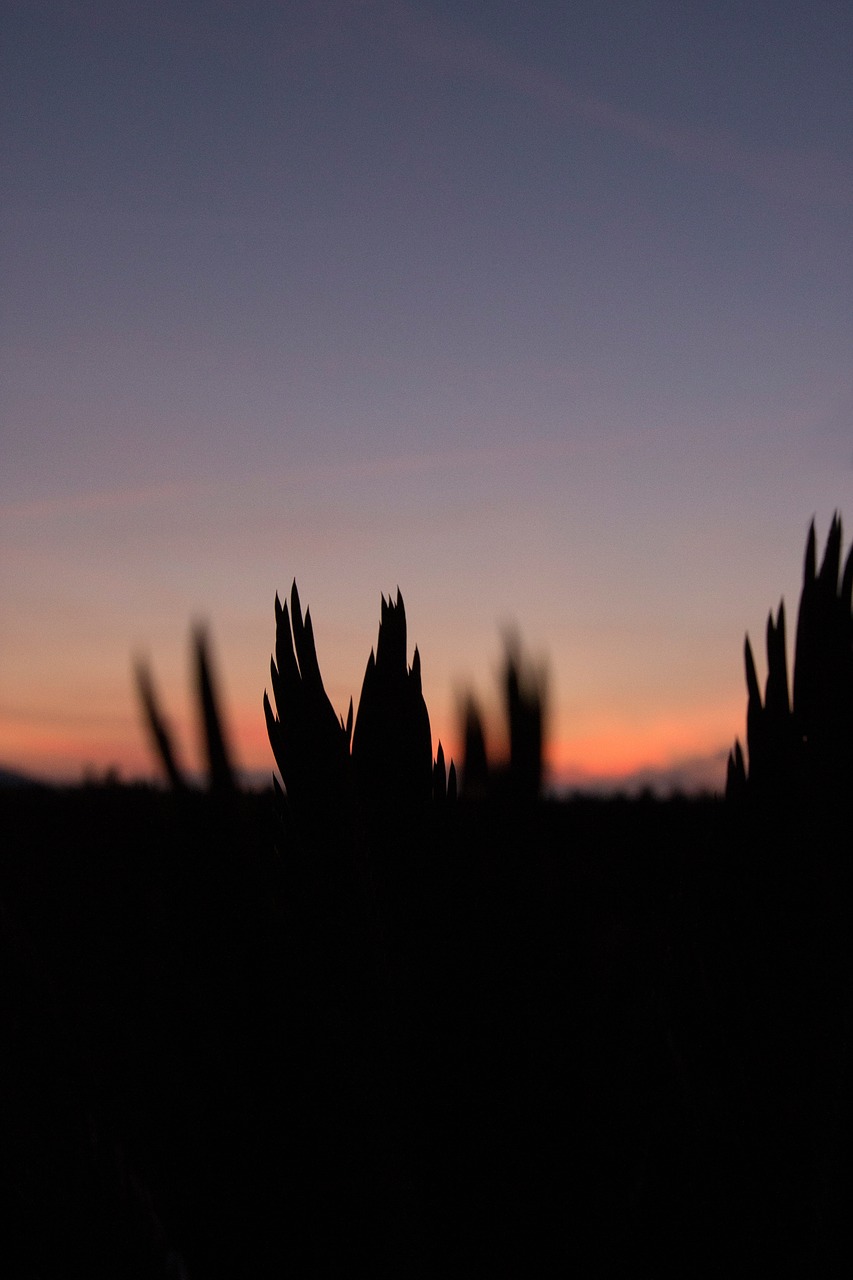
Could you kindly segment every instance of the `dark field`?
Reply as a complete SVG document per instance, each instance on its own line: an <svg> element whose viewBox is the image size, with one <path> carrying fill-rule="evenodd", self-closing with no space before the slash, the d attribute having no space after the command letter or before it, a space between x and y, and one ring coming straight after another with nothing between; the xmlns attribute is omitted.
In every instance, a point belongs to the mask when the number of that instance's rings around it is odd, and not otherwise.
<svg viewBox="0 0 853 1280"><path fill-rule="evenodd" d="M4 1182L6 1275L233 1276L374 1273L412 1274L680 1273L847 1274L851 1003L850 832L846 823L717 800L513 802L508 798L433 806L422 820L338 845L286 831L272 795L222 797L111 786L0 794L2 949L0 964L0 1164Z"/></svg>

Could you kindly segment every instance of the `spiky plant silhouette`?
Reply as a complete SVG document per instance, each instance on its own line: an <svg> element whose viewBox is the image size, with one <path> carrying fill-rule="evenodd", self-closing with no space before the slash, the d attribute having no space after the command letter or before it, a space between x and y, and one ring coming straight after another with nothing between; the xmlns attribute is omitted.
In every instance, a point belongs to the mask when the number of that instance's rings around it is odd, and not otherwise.
<svg viewBox="0 0 853 1280"><path fill-rule="evenodd" d="M295 580L290 594L290 609L276 598L276 641L270 672L275 710L265 692L264 708L270 742L284 786L281 802L298 821L348 818L353 807L367 820L410 818L429 805L433 795L438 802L455 794L455 768L452 761L448 772L441 742L433 761L430 721L422 690L420 656L416 646L411 667L407 665L407 631L404 601L398 588L396 601L382 597L378 640L368 659L355 721L351 698L346 720L336 714L325 690L318 662L310 609L303 615Z"/></svg>
<svg viewBox="0 0 853 1280"><path fill-rule="evenodd" d="M780 603L776 617L768 616L766 642L768 672L763 702L749 636L744 647L747 690L747 763L740 742L736 741L728 761L726 794L730 800L747 796L783 807L805 801L833 807L849 802L853 763L853 546L841 571L842 523L837 512L832 520L821 566L817 569L814 521L810 527L805 554L804 575L796 632L792 694L788 679L784 601Z"/></svg>
<svg viewBox="0 0 853 1280"><path fill-rule="evenodd" d="M431 797L433 765L429 716L422 692L420 656L415 646L411 668L407 666L407 633L404 603L398 588L396 602L382 597L380 625L376 649L371 651L366 667L354 730L352 756L356 785L369 809L391 801L396 807L409 808L426 804Z"/></svg>
<svg viewBox="0 0 853 1280"><path fill-rule="evenodd" d="M422 690L420 654L415 646L411 667L407 665L407 628L404 601L398 588L396 600L382 598L378 640L368 659L355 722L352 697L346 718L336 715L325 689L318 659L310 608L303 612L295 579L288 604L275 597L276 639L270 666L274 709L266 691L263 702L269 740L284 789L272 778L286 819L314 832L349 825L355 809L370 821L410 818L433 802L440 805L456 798L456 770L452 759L448 765L441 742L433 760L430 721ZM204 631L197 627L193 640L197 703L203 734L209 791L223 799L239 790L228 735L212 670L209 641ZM157 695L149 665L140 659L134 672L145 723L159 764L173 791L186 792L191 786Z"/></svg>
<svg viewBox="0 0 853 1280"><path fill-rule="evenodd" d="M353 722L353 708L351 699L346 722L336 715L325 690L318 662L310 610L303 616L295 579L290 594L290 608L275 597L276 634L274 655L270 664L271 680L276 709L274 713L266 691L263 702L269 740L284 785L287 805L300 819L345 803L349 785L349 761Z"/></svg>

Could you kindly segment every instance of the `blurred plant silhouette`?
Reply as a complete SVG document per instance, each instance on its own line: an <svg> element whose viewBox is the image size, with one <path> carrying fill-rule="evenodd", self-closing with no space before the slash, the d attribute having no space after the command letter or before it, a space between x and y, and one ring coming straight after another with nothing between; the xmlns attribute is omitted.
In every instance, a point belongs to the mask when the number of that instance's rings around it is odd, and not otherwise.
<svg viewBox="0 0 853 1280"><path fill-rule="evenodd" d="M544 743L547 715L547 680L544 666L536 666L523 656L518 636L511 634L506 637L502 682L509 754L504 766L489 762L483 716L473 694L465 699L462 712L464 749L462 794L469 800L480 800L501 795L526 806L541 797L544 776Z"/></svg>
<svg viewBox="0 0 853 1280"><path fill-rule="evenodd" d="M793 695L791 699L788 677L784 602L780 602L775 621L771 612L768 617L766 640L768 672L763 703L749 636L745 641L748 765L737 739L728 760L726 794L731 801L747 797L787 809L796 804L831 806L848 803L853 772L853 546L841 572L842 524L837 512L832 520L821 566L817 571L814 521L808 535L794 653Z"/></svg>
<svg viewBox="0 0 853 1280"><path fill-rule="evenodd" d="M234 793L237 788L236 776L212 669L209 641L204 628L196 627L193 637L193 660L196 682L196 694L203 739L209 790L222 798ZM157 697L150 668L145 660L136 663L135 676L144 718L156 756L172 789L182 793L189 788L187 772L180 763L173 742L172 734Z"/></svg>

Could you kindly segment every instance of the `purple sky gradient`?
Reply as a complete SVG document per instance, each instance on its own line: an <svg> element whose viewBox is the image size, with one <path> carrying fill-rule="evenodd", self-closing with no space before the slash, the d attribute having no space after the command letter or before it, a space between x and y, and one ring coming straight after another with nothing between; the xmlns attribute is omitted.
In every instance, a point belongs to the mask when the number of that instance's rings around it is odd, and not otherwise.
<svg viewBox="0 0 853 1280"><path fill-rule="evenodd" d="M564 777L612 778L663 767L696 778L743 727L742 637L747 628L760 648L766 612L783 593L794 614L808 521L815 515L821 544L836 507L853 519L853 93L853 16L846 3L700 4L232 3L11 3L4 5L2 63L0 583L0 763L66 777L116 761L128 775L148 768L131 681L132 656L148 653L174 717L189 742L188 629L196 618L209 620L244 763L267 768L261 701L273 639L273 597L295 577L312 612L328 692L340 711L357 691L378 621L380 593L402 587L436 733L453 742L457 696L470 684L490 693L507 624L549 665L555 762Z"/></svg>

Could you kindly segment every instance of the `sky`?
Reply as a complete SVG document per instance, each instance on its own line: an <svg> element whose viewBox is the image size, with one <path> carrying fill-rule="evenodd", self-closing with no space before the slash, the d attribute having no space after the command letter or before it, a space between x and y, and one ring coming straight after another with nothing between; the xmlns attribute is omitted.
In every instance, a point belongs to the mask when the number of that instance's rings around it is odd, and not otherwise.
<svg viewBox="0 0 853 1280"><path fill-rule="evenodd" d="M0 765L64 780L116 766L127 779L153 773L132 679L133 661L146 657L188 763L198 758L190 662L191 627L208 625L237 757L248 771L272 770L261 704L274 640L274 598L295 580L312 615L327 692L340 712L359 691L383 595L401 589L421 660L434 740L459 755L458 704L470 688L494 711L505 635L510 628L549 675L549 764L555 785L622 786L637 778L721 786L726 752L744 726L743 633L762 651L766 612L785 596L792 636L807 528L814 517L820 546L836 509L853 522L853 11L846 1L758 2L371 0L78 0L3 0L0 48Z"/></svg>

